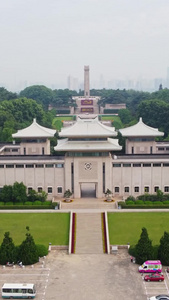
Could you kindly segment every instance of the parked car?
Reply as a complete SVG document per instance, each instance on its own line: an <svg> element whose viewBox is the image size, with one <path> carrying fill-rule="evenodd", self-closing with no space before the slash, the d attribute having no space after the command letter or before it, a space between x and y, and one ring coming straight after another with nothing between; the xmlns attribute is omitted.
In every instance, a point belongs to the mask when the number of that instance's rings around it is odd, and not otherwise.
<svg viewBox="0 0 169 300"><path fill-rule="evenodd" d="M168 274L169 272L169 268L168 266L166 270L167 272Z"/></svg>
<svg viewBox="0 0 169 300"><path fill-rule="evenodd" d="M157 295L159 296L154 296L149 298L149 300L169 300L169 296L167 295Z"/></svg>
<svg viewBox="0 0 169 300"><path fill-rule="evenodd" d="M156 273L152 273L154 274L145 275L144 278L145 281L163 281L164 279L164 275L162 274Z"/></svg>

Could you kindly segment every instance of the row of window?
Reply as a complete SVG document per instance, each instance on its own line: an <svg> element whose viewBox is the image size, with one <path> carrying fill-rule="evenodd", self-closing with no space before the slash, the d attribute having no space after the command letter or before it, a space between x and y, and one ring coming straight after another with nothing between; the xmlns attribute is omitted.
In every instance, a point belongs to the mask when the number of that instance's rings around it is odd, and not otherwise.
<svg viewBox="0 0 169 300"><path fill-rule="evenodd" d="M134 189L134 193L138 193L140 192L140 188L139 186L135 186ZM149 186L145 186L144 188L144 192L147 193L151 192L150 191L150 187ZM124 192L126 193L130 193L130 187L124 187ZM120 189L119 187L115 187L114 190L115 193L120 193ZM165 186L164 188L164 192L168 193L169 191L169 186ZM154 192L157 192L159 190L159 186L154 186Z"/></svg>
<svg viewBox="0 0 169 300"><path fill-rule="evenodd" d="M47 192L48 194L52 194L53 192L53 188L49 186L48 188L47 186ZM57 192L58 194L62 194L63 188L60 186L57 187ZM43 189L42 187L38 187L37 189L38 193L41 193ZM32 187L28 187L28 193L32 190L34 189Z"/></svg>
<svg viewBox="0 0 169 300"><path fill-rule="evenodd" d="M158 149L157 147L158 151L165 151L163 150L168 151L169 151L169 147L158 147Z"/></svg>
<svg viewBox="0 0 169 300"><path fill-rule="evenodd" d="M152 167L150 166L157 167L161 167L161 166L165 167L169 167L169 163L122 163L124 164L120 163L113 163L113 167Z"/></svg>
<svg viewBox="0 0 169 300"><path fill-rule="evenodd" d="M3 165L5 164L0 164L0 168L5 168L3 167L10 168L15 168L13 167L20 168L44 168L44 167L47 168L63 168L64 166L64 164L60 163L56 164L15 164L17 165L13 164L9 164Z"/></svg>

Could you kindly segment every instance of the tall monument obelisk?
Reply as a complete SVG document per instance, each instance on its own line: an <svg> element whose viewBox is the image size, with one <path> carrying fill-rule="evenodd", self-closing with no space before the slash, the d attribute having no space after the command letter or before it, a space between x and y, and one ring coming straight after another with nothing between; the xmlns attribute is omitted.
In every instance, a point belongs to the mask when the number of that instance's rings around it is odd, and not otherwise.
<svg viewBox="0 0 169 300"><path fill-rule="evenodd" d="M85 97L89 97L90 95L89 79L89 66L84 66L84 95Z"/></svg>

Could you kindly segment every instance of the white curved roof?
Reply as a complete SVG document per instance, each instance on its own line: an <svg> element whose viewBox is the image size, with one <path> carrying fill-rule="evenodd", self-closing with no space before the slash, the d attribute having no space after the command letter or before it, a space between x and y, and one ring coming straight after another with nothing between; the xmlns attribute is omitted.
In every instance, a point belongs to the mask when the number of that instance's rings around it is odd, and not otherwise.
<svg viewBox="0 0 169 300"><path fill-rule="evenodd" d="M53 137L56 132L56 130L47 128L45 127L40 126L36 121L36 119L34 119L32 124L26 128L22 129L23 130L18 130L18 132L13 134L12 135L13 138L37 138L44 137L46 138Z"/></svg>
<svg viewBox="0 0 169 300"><path fill-rule="evenodd" d="M54 147L54 150L57 151L77 151L75 152L82 151L88 152L91 151L104 151L102 152L121 150L122 148L123 147L118 144L118 139L116 139L108 138L107 140L103 141L70 141L67 139L58 140L58 145Z"/></svg>
<svg viewBox="0 0 169 300"><path fill-rule="evenodd" d="M60 133L59 134L60 137L103 137L116 136L117 134L114 127L109 127L105 125L103 125L100 121L99 123L98 117L92 118L94 119L84 118L86 119L78 117L77 120L77 122L71 126L70 127L62 128Z"/></svg>
<svg viewBox="0 0 169 300"><path fill-rule="evenodd" d="M150 137L163 136L164 134L165 133L161 132L157 130L159 129L151 127L143 123L142 118L140 118L139 122L136 124L132 126L126 128L120 129L119 128L119 132L123 135L121 136L128 137L146 137L144 136Z"/></svg>

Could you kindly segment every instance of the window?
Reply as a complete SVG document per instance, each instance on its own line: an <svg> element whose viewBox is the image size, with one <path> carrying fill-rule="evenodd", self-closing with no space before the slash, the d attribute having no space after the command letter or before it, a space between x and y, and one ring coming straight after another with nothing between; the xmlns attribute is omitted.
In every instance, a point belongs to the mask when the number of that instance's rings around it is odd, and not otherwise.
<svg viewBox="0 0 169 300"><path fill-rule="evenodd" d="M32 187L28 187L28 194L34 189Z"/></svg>
<svg viewBox="0 0 169 300"><path fill-rule="evenodd" d="M124 190L125 193L129 193L129 187L125 187Z"/></svg>
<svg viewBox="0 0 169 300"><path fill-rule="evenodd" d="M153 167L161 167L161 163L153 163Z"/></svg>
<svg viewBox="0 0 169 300"><path fill-rule="evenodd" d="M168 193L169 191L169 186L165 186L164 188L164 192Z"/></svg>
<svg viewBox="0 0 169 300"><path fill-rule="evenodd" d="M143 167L151 167L151 163L143 163Z"/></svg>
<svg viewBox="0 0 169 300"><path fill-rule="evenodd" d="M164 147L158 147L158 151L164 151Z"/></svg>
<svg viewBox="0 0 169 300"><path fill-rule="evenodd" d="M36 164L36 168L43 168L45 166L42 164Z"/></svg>
<svg viewBox="0 0 169 300"><path fill-rule="evenodd" d="M149 193L149 187L147 186L144 187L144 192L147 193Z"/></svg>
<svg viewBox="0 0 169 300"><path fill-rule="evenodd" d="M17 163L16 168L24 168L24 165L22 164L18 164Z"/></svg>
<svg viewBox="0 0 169 300"><path fill-rule="evenodd" d="M4 168L4 165L0 164L0 168Z"/></svg>
<svg viewBox="0 0 169 300"><path fill-rule="evenodd" d="M114 162L113 167L121 167L121 164L115 163Z"/></svg>
<svg viewBox="0 0 169 300"><path fill-rule="evenodd" d="M64 164L59 163L54 166L57 168L63 168L64 166Z"/></svg>
<svg viewBox="0 0 169 300"><path fill-rule="evenodd" d="M169 151L169 147L166 147L166 151Z"/></svg>
<svg viewBox="0 0 169 300"><path fill-rule="evenodd" d="M157 192L159 190L159 186L155 186L154 188L154 192Z"/></svg>
<svg viewBox="0 0 169 300"><path fill-rule="evenodd" d="M53 168L55 166L52 164L46 164L45 167L48 168Z"/></svg>
<svg viewBox="0 0 169 300"><path fill-rule="evenodd" d="M169 167L169 163L163 163L163 167Z"/></svg>
<svg viewBox="0 0 169 300"><path fill-rule="evenodd" d="M120 191L119 187L115 187L115 193L119 193L119 189Z"/></svg>
<svg viewBox="0 0 169 300"><path fill-rule="evenodd" d="M14 168L14 165L12 164L8 164L7 163L6 168Z"/></svg>
<svg viewBox="0 0 169 300"><path fill-rule="evenodd" d="M57 193L62 193L62 187L57 187Z"/></svg>
<svg viewBox="0 0 169 300"><path fill-rule="evenodd" d="M133 163L133 167L141 167L141 163Z"/></svg>
<svg viewBox="0 0 169 300"><path fill-rule="evenodd" d="M41 193L42 191L42 187L38 187L38 193Z"/></svg>
<svg viewBox="0 0 169 300"><path fill-rule="evenodd" d="M26 168L34 168L34 164L26 164Z"/></svg>
<svg viewBox="0 0 169 300"><path fill-rule="evenodd" d="M18 149L12 149L12 152L18 152Z"/></svg>
<svg viewBox="0 0 169 300"><path fill-rule="evenodd" d="M131 164L129 163L125 163L124 162L123 167L131 167Z"/></svg>
<svg viewBox="0 0 169 300"><path fill-rule="evenodd" d="M131 150L132 150L132 154L134 154L134 147L132 147Z"/></svg>
<svg viewBox="0 0 169 300"><path fill-rule="evenodd" d="M48 194L51 194L52 192L52 187L48 187Z"/></svg>
<svg viewBox="0 0 169 300"><path fill-rule="evenodd" d="M134 186L134 191L135 193L139 193L139 187L137 185L135 188Z"/></svg>

